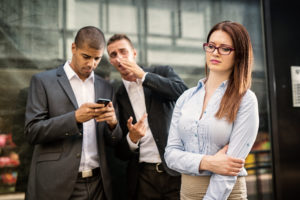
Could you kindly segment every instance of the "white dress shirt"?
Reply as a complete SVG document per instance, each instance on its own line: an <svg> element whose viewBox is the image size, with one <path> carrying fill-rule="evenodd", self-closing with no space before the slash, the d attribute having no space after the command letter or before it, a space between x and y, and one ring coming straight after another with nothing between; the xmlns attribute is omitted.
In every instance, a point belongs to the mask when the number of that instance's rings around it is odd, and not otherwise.
<svg viewBox="0 0 300 200"><path fill-rule="evenodd" d="M96 124L94 119L92 119L83 123L83 138L81 158L79 170L80 171L92 169L99 167L98 151L96 133ZM90 102L95 102L94 78L94 72L92 72L88 78L83 82L70 66L68 61L64 64L64 69L72 88L77 101L78 107L85 103Z"/></svg>
<svg viewBox="0 0 300 200"><path fill-rule="evenodd" d="M127 140L129 144L130 149L133 151L138 148L138 144L139 144L140 150L139 158L139 162L155 163L159 163L162 161L161 160L158 149L155 142L151 131L148 124L148 117L145 121L146 127L147 125L147 130L145 136L140 139L137 144L133 143L130 139L128 133L127 136ZM145 78L145 76L144 75L143 79L139 79L135 82L130 82L123 79L122 80L124 84L128 94L134 113L137 121L139 121L146 112L145 97L143 88L142 83Z"/></svg>

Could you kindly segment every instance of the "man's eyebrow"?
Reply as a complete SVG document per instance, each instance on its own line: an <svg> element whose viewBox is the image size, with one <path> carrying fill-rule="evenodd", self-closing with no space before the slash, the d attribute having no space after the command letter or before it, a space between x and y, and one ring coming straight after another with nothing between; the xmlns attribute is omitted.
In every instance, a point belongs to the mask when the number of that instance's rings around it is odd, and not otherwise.
<svg viewBox="0 0 300 200"><path fill-rule="evenodd" d="M92 57L90 55L83 53L80 54L87 57Z"/></svg>

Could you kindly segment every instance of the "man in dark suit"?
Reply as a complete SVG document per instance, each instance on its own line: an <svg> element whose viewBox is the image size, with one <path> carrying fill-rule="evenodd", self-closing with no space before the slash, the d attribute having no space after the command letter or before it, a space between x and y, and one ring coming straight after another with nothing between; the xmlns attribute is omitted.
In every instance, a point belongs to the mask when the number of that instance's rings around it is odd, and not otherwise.
<svg viewBox="0 0 300 200"><path fill-rule="evenodd" d="M98 65L102 57L105 47L105 40L102 31L95 27L88 26L79 30L72 45L72 58L71 62L67 61L64 65L52 70L42 72L33 76L31 81L26 109L25 134L29 142L34 145L34 150L30 172L27 193L27 199L59 200L104 199L112 200L111 187L111 180L109 175L105 153L105 147L107 144L114 145L121 139L122 133L116 117L116 112L113 105L114 99L113 89L106 81L94 74L94 70ZM99 97L113 100L107 105L94 103Z"/></svg>
<svg viewBox="0 0 300 200"><path fill-rule="evenodd" d="M119 121L123 132L123 137L117 149L117 153L120 158L124 160L129 160L128 169L128 195L129 199L139 199L143 200L150 199L179 199L180 181L180 177L178 173L168 168L164 159L164 154L173 108L177 99L187 88L184 83L171 67L165 66L149 68L142 68L136 64L135 60L137 53L130 40L126 35L116 34L109 39L107 49L111 64L120 72L123 83L116 93L116 97L120 115Z"/></svg>

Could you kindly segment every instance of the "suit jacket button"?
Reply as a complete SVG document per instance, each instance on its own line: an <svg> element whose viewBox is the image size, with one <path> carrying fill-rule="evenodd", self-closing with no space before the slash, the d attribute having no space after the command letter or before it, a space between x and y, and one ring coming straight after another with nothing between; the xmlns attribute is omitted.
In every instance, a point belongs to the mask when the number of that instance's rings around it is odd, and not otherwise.
<svg viewBox="0 0 300 200"><path fill-rule="evenodd" d="M78 153L76 155L77 158L80 158L80 155L82 154Z"/></svg>
<svg viewBox="0 0 300 200"><path fill-rule="evenodd" d="M69 133L65 133L65 136L69 136Z"/></svg>
<svg viewBox="0 0 300 200"><path fill-rule="evenodd" d="M82 134L83 133L79 132L79 136L82 136Z"/></svg>

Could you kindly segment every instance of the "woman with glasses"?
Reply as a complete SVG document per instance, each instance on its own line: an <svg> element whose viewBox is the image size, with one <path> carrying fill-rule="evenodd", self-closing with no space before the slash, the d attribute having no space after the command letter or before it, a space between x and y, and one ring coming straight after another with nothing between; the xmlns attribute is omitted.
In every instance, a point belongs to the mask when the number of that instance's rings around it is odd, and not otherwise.
<svg viewBox="0 0 300 200"><path fill-rule="evenodd" d="M204 161L208 160L225 146L227 155L237 158L245 159L249 153L255 141L259 124L257 99L254 93L250 90L253 55L251 42L248 32L241 24L228 21L224 21L215 25L210 31L207 38L207 42L203 46L206 53L206 77L200 80L197 86L190 89L183 93L177 102L173 114L165 156L168 166L182 174L181 196L181 200L208 199L215 199L219 200L228 199L247 199L246 183L245 178L247 173L244 167L232 176L216 173L218 170L212 170L204 166ZM223 168L223 165L219 165L218 168Z"/></svg>

